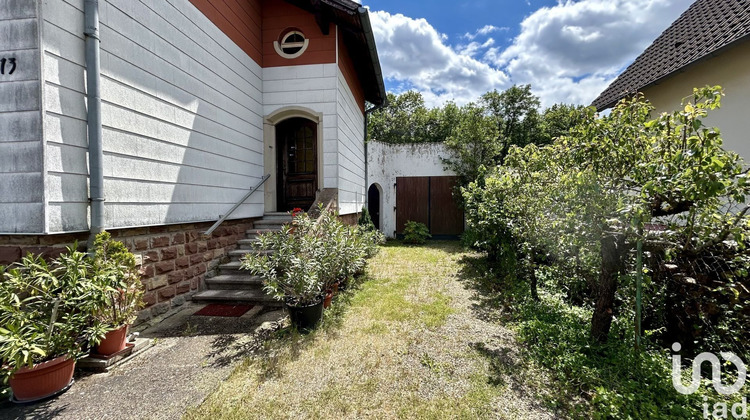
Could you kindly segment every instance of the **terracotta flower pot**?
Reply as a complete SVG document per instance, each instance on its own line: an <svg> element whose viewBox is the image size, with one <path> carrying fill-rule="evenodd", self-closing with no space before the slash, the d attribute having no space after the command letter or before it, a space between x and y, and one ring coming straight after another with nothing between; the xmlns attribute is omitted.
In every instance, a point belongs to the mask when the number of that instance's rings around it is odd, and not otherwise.
<svg viewBox="0 0 750 420"><path fill-rule="evenodd" d="M68 356L62 356L51 360L37 364L30 368L24 367L15 372L10 378L9 383L11 387L14 399L19 402L26 402L38 400L54 395L64 389L71 383L75 367L75 359Z"/></svg>
<svg viewBox="0 0 750 420"><path fill-rule="evenodd" d="M110 355L118 352L126 348L126 342L127 332L129 325L124 325L119 328L108 332L96 348L96 353L103 355Z"/></svg>
<svg viewBox="0 0 750 420"><path fill-rule="evenodd" d="M324 299L324 303L323 307L326 309L330 307L333 296L333 294L332 290L329 290L326 294L325 298Z"/></svg>

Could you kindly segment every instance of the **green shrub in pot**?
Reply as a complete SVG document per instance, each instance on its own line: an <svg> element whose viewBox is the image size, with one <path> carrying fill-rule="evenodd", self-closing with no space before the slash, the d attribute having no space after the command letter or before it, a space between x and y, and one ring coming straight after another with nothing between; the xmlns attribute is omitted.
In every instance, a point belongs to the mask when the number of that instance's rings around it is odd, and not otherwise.
<svg viewBox="0 0 750 420"><path fill-rule="evenodd" d="M41 257L28 254L21 262L8 267L0 267L0 355L4 376L8 377L23 367L27 367L62 356L77 358L85 354L86 347L106 332L92 321L92 316L103 304L104 298L97 284L92 263L85 253L77 251L75 246L49 264Z"/></svg>

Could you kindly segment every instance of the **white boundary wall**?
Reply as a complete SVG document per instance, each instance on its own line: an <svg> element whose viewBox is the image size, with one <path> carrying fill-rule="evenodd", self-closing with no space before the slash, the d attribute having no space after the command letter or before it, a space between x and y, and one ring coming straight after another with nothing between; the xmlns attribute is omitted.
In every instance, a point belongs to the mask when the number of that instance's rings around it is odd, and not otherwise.
<svg viewBox="0 0 750 420"><path fill-rule="evenodd" d="M397 177L446 176L455 176L454 171L446 170L441 159L450 156L443 143L401 144L395 145L369 141L367 145L368 149L368 188L375 183L380 187L381 204L380 209L380 229L387 237L394 237L396 226L396 190L395 186Z"/></svg>

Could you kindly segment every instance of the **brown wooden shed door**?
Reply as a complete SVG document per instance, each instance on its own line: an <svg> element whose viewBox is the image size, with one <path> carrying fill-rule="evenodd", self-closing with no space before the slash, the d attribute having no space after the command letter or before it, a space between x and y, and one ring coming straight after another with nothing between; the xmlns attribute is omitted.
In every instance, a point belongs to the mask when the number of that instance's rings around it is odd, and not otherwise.
<svg viewBox="0 0 750 420"><path fill-rule="evenodd" d="M456 236L462 234L464 229L464 214L457 204L453 197L453 189L457 181L457 177L396 177L396 234L402 234L408 220L423 223L428 226L431 234L435 236Z"/></svg>
<svg viewBox="0 0 750 420"><path fill-rule="evenodd" d="M306 211L311 207L315 199L317 188L318 168L317 155L317 124L304 118L293 118L279 123L276 128L278 158L277 163L278 172L277 176L278 206L278 211L288 211L298 207Z"/></svg>

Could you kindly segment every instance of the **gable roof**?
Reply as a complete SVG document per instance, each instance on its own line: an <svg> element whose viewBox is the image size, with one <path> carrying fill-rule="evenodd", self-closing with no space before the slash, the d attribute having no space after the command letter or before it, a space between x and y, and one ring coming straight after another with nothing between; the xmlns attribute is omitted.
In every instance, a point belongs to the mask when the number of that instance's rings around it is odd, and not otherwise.
<svg viewBox="0 0 750 420"><path fill-rule="evenodd" d="M605 90L592 103L599 111L613 107L620 99L654 84L692 64L715 55L734 44L750 38L750 0L697 0L674 22Z"/></svg>
<svg viewBox="0 0 750 420"><path fill-rule="evenodd" d="M323 33L327 34L329 22L339 26L343 33L342 38L350 54L364 91L366 101L376 105L381 105L386 101L386 96L383 78L368 11L359 4L349 0L284 0L287 2L313 14Z"/></svg>

